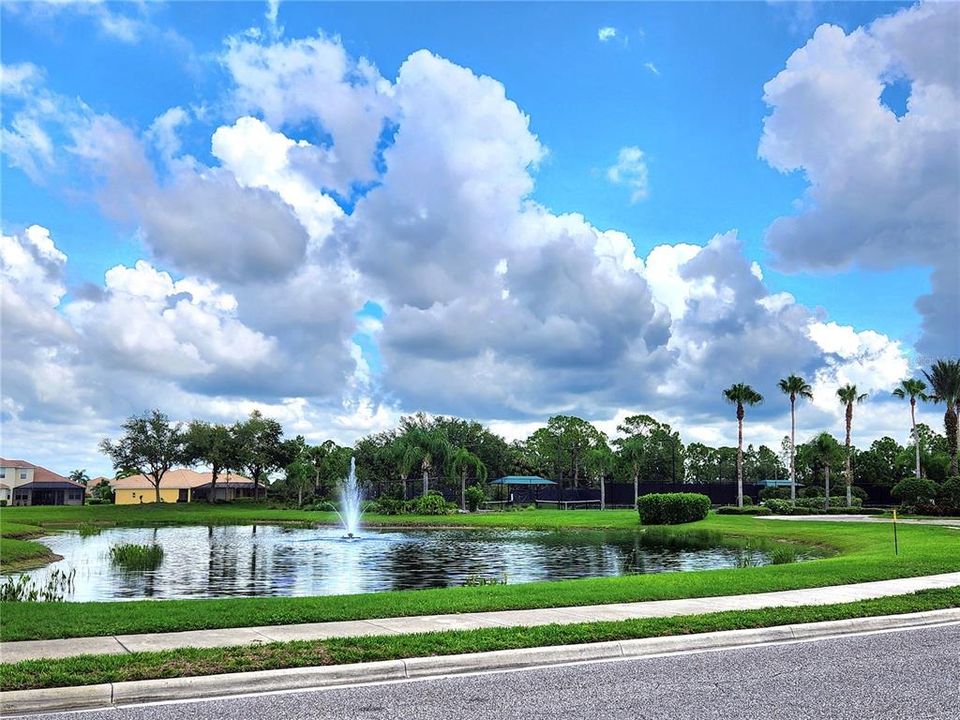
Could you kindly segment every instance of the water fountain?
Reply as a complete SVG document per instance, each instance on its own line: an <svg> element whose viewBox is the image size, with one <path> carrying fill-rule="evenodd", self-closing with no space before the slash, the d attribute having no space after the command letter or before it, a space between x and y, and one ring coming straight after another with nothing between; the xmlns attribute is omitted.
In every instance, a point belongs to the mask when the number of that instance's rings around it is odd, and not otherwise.
<svg viewBox="0 0 960 720"><path fill-rule="evenodd" d="M337 513L346 532L345 539L359 539L359 532L360 518L362 513L361 506L362 494L356 478L355 458L351 457L349 474L341 490L341 499L340 508Z"/></svg>

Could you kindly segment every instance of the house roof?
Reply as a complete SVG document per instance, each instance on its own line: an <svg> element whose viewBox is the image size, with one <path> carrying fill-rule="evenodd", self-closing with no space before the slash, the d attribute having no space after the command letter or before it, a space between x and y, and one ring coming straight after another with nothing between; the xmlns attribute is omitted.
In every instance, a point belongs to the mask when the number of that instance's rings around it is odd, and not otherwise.
<svg viewBox="0 0 960 720"><path fill-rule="evenodd" d="M4 458L0 458L0 467L20 469L33 469L34 471L32 483L68 483L72 486L79 487L83 487L81 484L73 482L67 478L41 466L30 463L26 461Z"/></svg>
<svg viewBox="0 0 960 720"><path fill-rule="evenodd" d="M554 481L548 480L538 476L506 476L490 482L491 484L498 485L556 485Z"/></svg>
<svg viewBox="0 0 960 720"><path fill-rule="evenodd" d="M169 470L164 475L160 483L160 488L185 489L191 489L210 484L212 480L212 472L198 472L191 469L182 468ZM114 490L127 489L138 489L151 490L155 487L150 479L141 474L113 480L111 484ZM218 477L218 485L228 482L235 485L252 485L254 481L241 475L230 473L220 473Z"/></svg>

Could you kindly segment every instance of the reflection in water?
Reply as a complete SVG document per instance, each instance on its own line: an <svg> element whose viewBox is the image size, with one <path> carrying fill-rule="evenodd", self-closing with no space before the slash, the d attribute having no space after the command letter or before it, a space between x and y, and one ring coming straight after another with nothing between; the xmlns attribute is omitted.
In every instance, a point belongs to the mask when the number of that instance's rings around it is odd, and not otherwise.
<svg viewBox="0 0 960 720"><path fill-rule="evenodd" d="M705 532L611 531L566 530L562 531L442 529L364 531L360 541L343 540L341 528L262 526L212 526L104 529L99 535L86 537L70 532L48 537L43 541L65 560L27 574L42 580L52 568L77 569L73 601L150 598L205 598L239 596L306 596L456 586L473 577L506 577L509 583L735 567L743 549L726 543L719 535ZM117 543L162 544L165 558L156 570L127 573L109 563L109 548ZM755 564L770 562L767 551L750 550Z"/></svg>

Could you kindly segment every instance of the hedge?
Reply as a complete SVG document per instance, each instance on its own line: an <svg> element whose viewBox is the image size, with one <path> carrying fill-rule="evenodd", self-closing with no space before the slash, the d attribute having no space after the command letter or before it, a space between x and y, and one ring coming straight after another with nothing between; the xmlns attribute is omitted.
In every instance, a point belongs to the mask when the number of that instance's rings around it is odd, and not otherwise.
<svg viewBox="0 0 960 720"><path fill-rule="evenodd" d="M742 507L734 506L724 506L717 509L717 513L724 515L749 515L754 516L767 515L771 515L772 511L769 507L761 506L746 506Z"/></svg>
<svg viewBox="0 0 960 720"><path fill-rule="evenodd" d="M846 506L846 497L831 497L830 509L825 510L823 504L823 498L798 498L796 502L785 500L773 499L765 500L764 504L773 514L782 515L840 514L859 514L864 512L857 497L853 499L853 505Z"/></svg>
<svg viewBox="0 0 960 720"><path fill-rule="evenodd" d="M708 496L697 493L651 493L638 498L638 510L641 523L647 525L668 525L694 522L706 518L710 508L710 500Z"/></svg>

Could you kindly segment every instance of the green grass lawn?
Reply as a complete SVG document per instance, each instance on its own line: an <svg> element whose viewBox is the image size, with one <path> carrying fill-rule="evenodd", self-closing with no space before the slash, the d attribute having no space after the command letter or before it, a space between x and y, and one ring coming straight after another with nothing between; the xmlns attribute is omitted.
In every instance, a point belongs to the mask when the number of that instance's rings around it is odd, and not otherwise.
<svg viewBox="0 0 960 720"><path fill-rule="evenodd" d="M258 646L195 649L116 655L90 655L64 659L31 661L0 665L0 691L18 690L273 669L353 663L413 657L431 656L709 632L895 614L960 606L960 587L844 604L776 608L675 617L520 628L498 628L403 635L329 639L321 641L277 643Z"/></svg>
<svg viewBox="0 0 960 720"><path fill-rule="evenodd" d="M441 613L565 606L766 592L960 571L960 532L937 526L903 525L899 528L900 554L894 556L891 525L884 523L848 523L805 521L780 522L711 514L705 521L679 526L675 530L705 529L749 539L786 541L830 548L835 555L801 563L734 569L643 575L479 587L467 587L323 597L68 603L3 603L0 636L3 641L328 621ZM135 526L156 523L200 524L293 521L333 522L333 514L270 509L257 505L206 506L199 505L48 507L5 508L0 516L0 533L7 522L55 527L86 522ZM538 528L637 528L639 523L634 511L573 511L543 510L435 517L395 516L367 516L366 524L523 527Z"/></svg>
<svg viewBox="0 0 960 720"><path fill-rule="evenodd" d="M27 539L42 536L46 531L41 527L33 525L8 521L0 514L0 570L9 571L40 566L59 559L48 547L38 542L33 542Z"/></svg>

